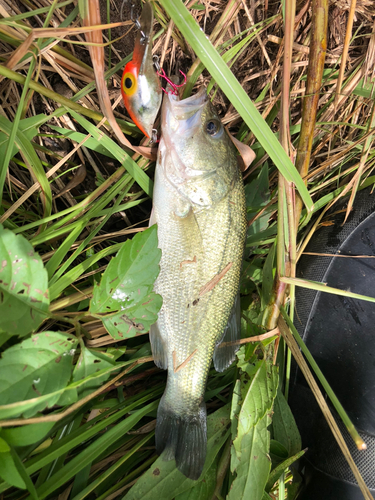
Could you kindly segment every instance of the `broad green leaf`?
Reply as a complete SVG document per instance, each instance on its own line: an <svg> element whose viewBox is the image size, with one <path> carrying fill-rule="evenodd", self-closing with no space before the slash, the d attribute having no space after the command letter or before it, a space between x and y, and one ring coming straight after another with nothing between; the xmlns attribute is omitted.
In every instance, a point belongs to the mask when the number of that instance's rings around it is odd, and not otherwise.
<svg viewBox="0 0 375 500"><path fill-rule="evenodd" d="M183 493L176 496L174 500L204 500L211 499L213 494L215 490L217 480L217 476L218 456L215 460L205 474L202 480L198 482L195 486Z"/></svg>
<svg viewBox="0 0 375 500"><path fill-rule="evenodd" d="M276 463L276 464L287 459L289 455L288 451L284 445L277 441L273 439L271 439L270 444L270 449L269 454L271 458L273 464Z"/></svg>
<svg viewBox="0 0 375 500"><path fill-rule="evenodd" d="M274 405L273 428L273 432L274 438L286 448L289 456L293 456L301 450L301 438L294 418L290 408L282 392L278 390Z"/></svg>
<svg viewBox="0 0 375 500"><path fill-rule="evenodd" d="M90 379L98 379L107 373L112 373L123 367L127 366L133 362L132 360L126 362L120 363L90 375L84 379L73 382L66 386L64 386L52 393L30 399L31 400L22 400L15 403L0 406L0 419L12 418L21 414L28 415L29 411L40 407L44 408L49 400L57 398L55 404L64 405L70 404L78 399L78 391L80 387L88 383Z"/></svg>
<svg viewBox="0 0 375 500"><path fill-rule="evenodd" d="M3 428L0 433L1 436L4 437L9 444L15 447L26 446L36 443L44 438L52 428L55 424L52 422L43 422L43 423L17 427L11 428Z"/></svg>
<svg viewBox="0 0 375 500"><path fill-rule="evenodd" d="M125 500L153 500L157 499L172 500L178 495L190 490L199 484L198 482L187 478L176 468L174 460L166 462L161 455L150 468L137 482L124 497ZM202 480L205 480L207 471L209 470L223 445L229 436L228 426L230 422L229 413L229 405L226 405L207 417L207 455L205 464L202 475Z"/></svg>
<svg viewBox="0 0 375 500"><path fill-rule="evenodd" d="M301 177L270 128L261 116L259 112L225 62L185 6L180 0L161 0L160 2L169 15L202 62L245 122L272 159L274 163L286 180L295 184L310 214L313 207L313 202Z"/></svg>
<svg viewBox="0 0 375 500"><path fill-rule="evenodd" d="M73 376L73 381L81 380L103 369L113 367L115 363L111 358L102 353L98 353L84 347L81 351L80 356L74 369ZM78 392L80 397L84 397L104 383L109 377L111 373L107 372L102 377L94 379L88 377L87 383L81 386Z"/></svg>
<svg viewBox="0 0 375 500"><path fill-rule="evenodd" d="M155 225L147 230L138 234L131 240L126 241L116 256L112 259L103 275L100 285L95 286L90 305L90 314L102 315L103 324L113 338L120 339L132 337L139 331L147 331L152 324L157 320L157 314L162 304L162 298L152 291L154 282L159 272L159 264L161 252L157 247L157 229Z"/></svg>
<svg viewBox="0 0 375 500"><path fill-rule="evenodd" d="M49 304L48 286L47 275L40 257L33 249L30 243L21 235L15 235L9 230L3 228L0 224L0 329L8 335L15 335L24 336L31 332L36 330L47 315Z"/></svg>
<svg viewBox="0 0 375 500"><path fill-rule="evenodd" d="M25 483L20 474L13 459L10 448L8 451L0 452L0 477L4 480L11 485L21 489L25 489L26 487Z"/></svg>
<svg viewBox="0 0 375 500"><path fill-rule="evenodd" d="M8 444L4 439L0 437L0 453L6 453L10 451L10 448Z"/></svg>
<svg viewBox="0 0 375 500"><path fill-rule="evenodd" d="M268 428L271 422L271 414L273 402L277 392L278 377L276 367L268 365L267 360L263 360L254 365L255 373L249 383L247 374L242 374L242 394L243 402L238 417L238 423L237 432L232 436L234 437L231 461L231 471L237 475L233 482L227 500L240 500L244 499L261 500L264 492L271 465L269 457L270 436Z"/></svg>
<svg viewBox="0 0 375 500"><path fill-rule="evenodd" d="M25 489L27 489L31 496L34 500L39 500L35 487L28 473L27 472L23 463L14 449L10 449L12 450L10 452L15 466L21 478L25 485Z"/></svg>
<svg viewBox="0 0 375 500"><path fill-rule="evenodd" d="M77 343L77 339L66 334L55 332L41 332L22 342L11 347L4 352L0 364L0 399L2 403L0 407L0 418L4 418L1 410L10 404L27 400L32 400L37 396L48 396L41 403L35 402L23 415L28 417L47 407L51 407L57 402L58 398L54 392L66 386L71 378L73 356Z"/></svg>

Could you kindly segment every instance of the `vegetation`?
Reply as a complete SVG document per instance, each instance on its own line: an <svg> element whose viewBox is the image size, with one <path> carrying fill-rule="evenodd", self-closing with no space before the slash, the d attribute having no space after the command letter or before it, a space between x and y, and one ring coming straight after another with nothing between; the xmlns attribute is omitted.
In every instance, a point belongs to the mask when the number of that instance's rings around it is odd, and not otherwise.
<svg viewBox="0 0 375 500"><path fill-rule="evenodd" d="M372 498L354 463L298 345L324 387L359 448L365 446L293 327L295 286L324 287L295 278L296 263L317 228L330 222L326 211L343 195L350 194L347 210L349 215L357 191L375 183L373 135L374 123L373 79L375 59L374 6L372 0L314 0L299 4L292 0L274 3L233 0L153 1L155 16L154 50L168 74L187 73L184 97L205 84L231 134L254 150L256 158L244 174L249 224L241 285L242 339L237 363L223 373L210 372L206 395L208 411L208 455L200 481L187 480L171 462L165 462L155 454L154 433L157 405L165 386L166 374L154 366L147 333L161 306L161 298L152 291L160 257L155 227L147 229L150 214L155 152L127 116L121 104L119 84L123 67L130 60L135 30L128 2L124 7L101 0L101 30L87 27L100 24L90 0L12 0L0 0L0 224L0 492L3 498L115 499L248 499L257 500L295 498L301 479L291 466L303 453L300 437L287 402L291 353L296 357L367 499ZM329 293L350 294L325 287Z"/></svg>

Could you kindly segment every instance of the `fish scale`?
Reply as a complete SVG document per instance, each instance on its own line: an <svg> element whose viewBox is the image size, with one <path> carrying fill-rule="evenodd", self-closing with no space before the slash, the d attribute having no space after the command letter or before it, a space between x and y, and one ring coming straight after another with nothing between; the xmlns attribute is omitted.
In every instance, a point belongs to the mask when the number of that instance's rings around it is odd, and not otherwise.
<svg viewBox="0 0 375 500"><path fill-rule="evenodd" d="M172 95L165 95L162 112L162 133L156 170L151 223L158 223L158 239L161 250L160 273L155 284L155 291L163 296L163 305L156 325L151 328L150 337L154 358L157 365L168 369L167 386L158 410L156 433L156 444L158 452L165 450L164 456L168 459L176 458L177 467L188 477L198 479L202 471L206 453L206 415L204 395L208 374L217 344L221 341L238 293L246 226L245 196L234 147L203 89L196 95L182 101ZM221 351L229 355L229 365L233 360L236 346L231 343Z"/></svg>

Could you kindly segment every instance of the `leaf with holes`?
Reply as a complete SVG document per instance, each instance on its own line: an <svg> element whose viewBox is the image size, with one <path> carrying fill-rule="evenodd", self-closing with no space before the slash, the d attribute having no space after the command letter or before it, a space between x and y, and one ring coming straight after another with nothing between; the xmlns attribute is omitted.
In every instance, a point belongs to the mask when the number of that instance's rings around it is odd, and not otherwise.
<svg viewBox="0 0 375 500"><path fill-rule="evenodd" d="M56 403L60 396L52 393L66 387L71 377L73 357L77 343L77 338L58 332L41 332L18 344L11 347L4 352L0 364L0 419L7 415L8 408L19 402L51 394L50 398L46 398L42 402L38 400L23 413L26 418L31 416L47 407L51 407Z"/></svg>
<svg viewBox="0 0 375 500"><path fill-rule="evenodd" d="M73 382L89 377L86 384L81 386L78 391L80 397L84 397L100 386L108 379L112 372L107 372L100 377L94 379L88 376L101 370L112 367L115 363L111 358L103 353L90 350L86 348L83 348L73 373Z"/></svg>
<svg viewBox="0 0 375 500"><path fill-rule="evenodd" d="M15 335L24 336L37 329L47 315L49 305L48 284L47 273L44 268L40 257L34 250L30 243L22 235L15 235L9 230L3 228L0 224L0 330L10 336Z"/></svg>
<svg viewBox="0 0 375 500"><path fill-rule="evenodd" d="M90 305L90 313L101 317L104 325L112 337L118 339L133 337L139 331L145 332L157 319L157 314L162 304L161 296L152 291L154 282L159 273L159 263L162 252L157 247L157 229L155 225L143 232L138 234L131 240L126 241L116 256L112 259L103 275L100 285L95 286Z"/></svg>

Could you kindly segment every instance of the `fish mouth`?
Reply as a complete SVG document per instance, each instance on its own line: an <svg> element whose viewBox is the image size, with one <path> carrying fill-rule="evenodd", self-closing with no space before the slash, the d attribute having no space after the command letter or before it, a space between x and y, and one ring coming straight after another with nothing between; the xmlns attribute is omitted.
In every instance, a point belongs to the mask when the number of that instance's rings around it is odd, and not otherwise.
<svg viewBox="0 0 375 500"><path fill-rule="evenodd" d="M201 112L207 104L208 100L206 90L203 86L197 94L191 96L183 100L179 100L179 97L173 94L167 94L167 96L164 117L164 131L172 134L181 138L191 136L198 132L201 122Z"/></svg>
<svg viewBox="0 0 375 500"><path fill-rule="evenodd" d="M168 94L170 109L172 114L175 119L180 120L185 120L196 114L200 109L204 107L208 100L205 87L202 87L198 92L198 93L187 98L179 101L179 97L173 94Z"/></svg>

